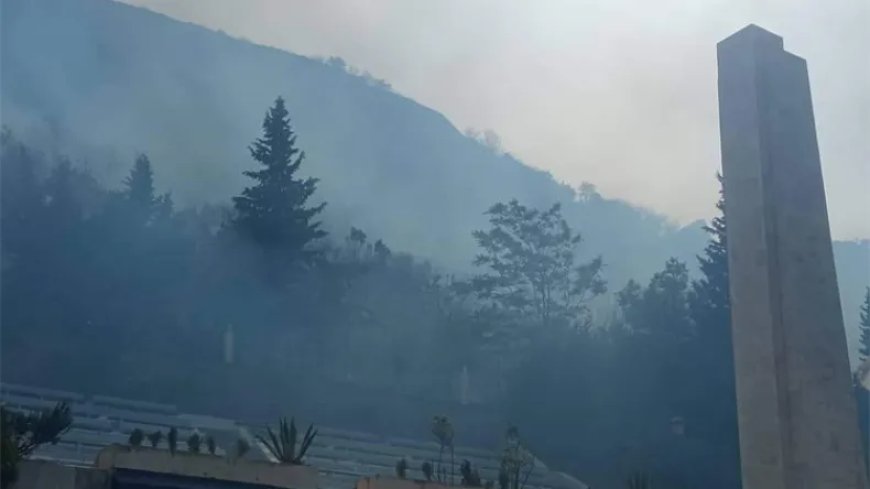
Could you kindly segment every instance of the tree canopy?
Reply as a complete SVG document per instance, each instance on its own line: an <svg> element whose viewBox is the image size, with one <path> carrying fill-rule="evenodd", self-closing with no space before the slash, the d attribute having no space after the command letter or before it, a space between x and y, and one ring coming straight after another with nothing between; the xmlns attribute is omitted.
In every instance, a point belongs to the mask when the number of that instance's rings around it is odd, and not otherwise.
<svg viewBox="0 0 870 489"><path fill-rule="evenodd" d="M557 204L543 211L526 207L514 199L506 203L497 203L488 209L490 229L473 231L481 252L474 258L474 265L486 269L471 280L477 297L511 314L534 318L539 325L546 327L556 324L566 324L588 326L588 300L605 292L605 283L601 276L603 262L600 256L579 264L577 257L581 236L570 228L561 214L561 207Z"/></svg>
<svg viewBox="0 0 870 489"><path fill-rule="evenodd" d="M249 238L267 250L278 251L292 261L305 261L312 256L311 243L326 236L316 216L325 208L325 203L309 206L308 201L316 191L318 179L311 177L302 178L298 173L306 155L296 147L296 137L290 124L290 117L282 98L278 97L267 113L262 124L263 135L249 146L251 157L261 165L261 169L245 171L244 175L256 181L253 185L245 188L239 196L233 197L235 213L232 223L233 228L241 235Z"/></svg>

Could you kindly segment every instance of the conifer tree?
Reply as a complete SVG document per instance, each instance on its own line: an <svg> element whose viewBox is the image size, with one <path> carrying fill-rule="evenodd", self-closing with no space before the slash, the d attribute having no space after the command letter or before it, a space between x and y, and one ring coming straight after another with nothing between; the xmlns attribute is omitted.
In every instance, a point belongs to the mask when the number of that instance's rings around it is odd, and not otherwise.
<svg viewBox="0 0 870 489"><path fill-rule="evenodd" d="M870 287L867 287L864 301L860 308L859 316L860 320L859 327L860 331L859 350L859 357L862 362L866 361L870 355Z"/></svg>
<svg viewBox="0 0 870 489"><path fill-rule="evenodd" d="M703 228L710 237L702 255L697 257L702 277L693 282L690 303L693 318L698 326L700 335L709 337L716 342L727 341L726 349L730 355L730 311L729 280L727 254L726 223L724 213L724 197L720 186L720 198L716 206L720 214L712 219L711 223ZM718 175L719 182L722 183L722 176Z"/></svg>
<svg viewBox="0 0 870 489"><path fill-rule="evenodd" d="M154 205L156 201L154 193L153 172L150 161L146 155L143 154L138 156L131 171L129 176L124 180L125 192L128 200L145 209L149 209Z"/></svg>
<svg viewBox="0 0 870 489"><path fill-rule="evenodd" d="M729 280L725 207L722 176L717 174L720 185L720 197L716 206L720 213L704 228L710 238L703 254L697 257L702 277L692 283L692 289L688 297L691 316L697 332L697 341L692 362L696 368L696 376L690 380L694 385L699 402L693 415L702 423L698 427L705 437L724 449L723 459L733 466L736 474L739 459L738 450L736 400L733 355L732 349Z"/></svg>
<svg viewBox="0 0 870 489"><path fill-rule="evenodd" d="M159 196L155 194L153 169L150 160L146 155L142 154L137 157L129 175L124 181L124 188L122 195L126 203L127 207L135 222L140 225L152 224L157 220L164 219L172 215L172 200L168 193Z"/></svg>
<svg viewBox="0 0 870 489"><path fill-rule="evenodd" d="M239 234L252 240L267 250L281 252L285 258L295 261L304 261L312 256L311 243L326 235L315 218L323 210L325 203L309 206L308 201L316 189L318 180L314 178L304 178L297 175L305 155L296 146L296 137L290 124L290 118L283 99L279 97L267 113L263 122L263 135L249 147L251 155L261 166L258 170L244 171L244 175L254 180L254 184L244 189L241 195L233 198L236 215L231 225Z"/></svg>

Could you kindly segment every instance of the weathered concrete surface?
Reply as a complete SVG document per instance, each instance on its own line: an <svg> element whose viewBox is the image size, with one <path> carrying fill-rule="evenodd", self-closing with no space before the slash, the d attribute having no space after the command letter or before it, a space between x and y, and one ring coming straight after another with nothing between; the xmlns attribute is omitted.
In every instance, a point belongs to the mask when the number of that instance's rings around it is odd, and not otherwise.
<svg viewBox="0 0 870 489"><path fill-rule="evenodd" d="M13 489L109 489L109 484L108 472L89 468L67 466L49 461L25 460L20 463L18 480L12 485Z"/></svg>
<svg viewBox="0 0 870 489"><path fill-rule="evenodd" d="M126 446L112 445L100 451L94 464L96 468L108 471L115 469L130 469L168 475L203 478L292 489L319 489L319 475L316 469L308 466L279 464L241 459L233 460L214 455L202 454L193 454L181 451L174 454L164 450L159 450L142 447L135 449Z"/></svg>
<svg viewBox="0 0 870 489"><path fill-rule="evenodd" d="M732 316L743 485L744 489L867 489L838 290L805 60L783 50L782 38L751 25L718 44L721 147L726 208Z"/></svg>

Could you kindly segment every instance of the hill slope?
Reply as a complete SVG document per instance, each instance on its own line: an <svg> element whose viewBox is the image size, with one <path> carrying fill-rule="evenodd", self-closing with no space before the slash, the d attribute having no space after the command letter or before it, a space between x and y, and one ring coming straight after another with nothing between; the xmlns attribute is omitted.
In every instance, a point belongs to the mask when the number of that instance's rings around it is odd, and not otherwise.
<svg viewBox="0 0 870 489"><path fill-rule="evenodd" d="M253 44L144 10L106 0L7 0L2 4L2 71L0 81L3 121L22 139L86 162L97 177L112 184L120 181L138 151L146 151L156 166L158 188L171 190L177 203L227 202L245 183L240 171L253 166L245 147L258 135L264 110L279 93L285 98L307 158L306 171L321 178L320 194L328 203L326 221L333 231L343 234L351 223L397 248L410 251L451 269L466 269L475 251L470 232L484 224L483 210L496 201L515 197L535 207L562 201L567 219L584 234L587 254L604 254L611 289L620 288L629 277L645 279L672 255L693 263L705 240L699 223L681 229L647 211L591 193L579 195L547 174L464 136L440 114L396 93L366 77L353 75L340 63L328 63ZM854 325L870 250L867 244L837 244L842 291L847 321Z"/></svg>
<svg viewBox="0 0 870 489"><path fill-rule="evenodd" d="M321 193L329 203L328 221L336 228L352 223L396 246L449 265L465 266L473 255L470 231L483 223L482 212L495 201L514 197L534 205L574 201L574 191L507 155L500 155L457 131L442 115L347 71L343 67L259 46L143 10L108 1L13 0L4 4L2 99L5 122L24 140L42 139L75 156L87 158L94 173L110 182L120 181L136 151L147 151L156 167L159 187L168 188L181 203L226 202L245 183L240 171L253 165L245 147L258 135L263 112L278 94L285 97L307 157L307 170L322 179ZM627 278L633 272L649 273L653 268L621 265L630 250L645 250L651 267L658 267L670 253L683 254L698 249L704 237L695 227L685 236L661 218L619 202L597 199L570 205L566 212L585 233L594 252L609 251L612 272Z"/></svg>

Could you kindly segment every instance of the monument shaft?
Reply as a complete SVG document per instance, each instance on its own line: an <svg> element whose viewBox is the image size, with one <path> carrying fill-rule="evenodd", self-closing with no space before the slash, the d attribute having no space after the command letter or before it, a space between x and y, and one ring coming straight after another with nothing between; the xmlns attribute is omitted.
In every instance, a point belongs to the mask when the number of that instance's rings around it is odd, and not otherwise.
<svg viewBox="0 0 870 489"><path fill-rule="evenodd" d="M718 44L720 132L727 226L731 305L743 489L867 489L841 309L839 299L807 70L805 60L783 50L782 38L751 25Z"/></svg>

